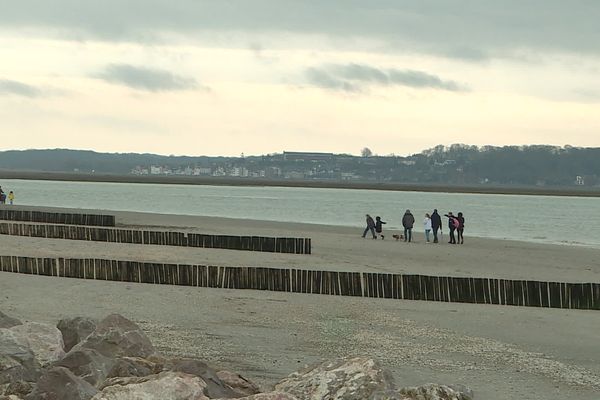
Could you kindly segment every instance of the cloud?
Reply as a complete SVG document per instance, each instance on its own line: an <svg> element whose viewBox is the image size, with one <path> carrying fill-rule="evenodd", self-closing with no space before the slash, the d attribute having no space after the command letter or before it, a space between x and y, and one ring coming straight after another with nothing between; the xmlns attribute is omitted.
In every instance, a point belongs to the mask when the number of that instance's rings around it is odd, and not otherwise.
<svg viewBox="0 0 600 400"><path fill-rule="evenodd" d="M278 32L336 37L351 43L354 38L374 39L388 44L390 49L431 53L477 61L484 57L526 49L542 53L546 51L600 55L600 30L596 27L600 16L600 3L596 0L476 0L441 1L437 0L356 0L305 1L285 0L224 1L212 0L178 0L176 6L169 0L129 0L126 5L120 0L87 1L71 0L20 0L6 5L0 14L0 25L5 29L35 28L43 34L44 28L79 39L98 38L110 41L154 41L164 33L175 33L192 36L200 32L214 33L218 38L228 37L227 33L241 33L245 40L253 33L271 35Z"/></svg>
<svg viewBox="0 0 600 400"><path fill-rule="evenodd" d="M134 66L126 64L111 64L106 67L104 71L95 77L111 83L120 84L136 89L153 92L186 90L199 88L199 86L196 80L192 78L177 75L165 70Z"/></svg>
<svg viewBox="0 0 600 400"><path fill-rule="evenodd" d="M42 95L42 91L35 87L18 81L10 80L0 79L0 94L14 95L32 98L38 97Z"/></svg>
<svg viewBox="0 0 600 400"><path fill-rule="evenodd" d="M336 64L317 67L311 67L306 70L306 77L310 83L323 88L351 92L355 92L359 91L366 86L403 86L421 89L432 89L450 91L456 92L469 90L466 86L451 80L444 80L437 76L422 71L412 70L388 69L381 69L366 65L358 64L347 64L343 65Z"/></svg>

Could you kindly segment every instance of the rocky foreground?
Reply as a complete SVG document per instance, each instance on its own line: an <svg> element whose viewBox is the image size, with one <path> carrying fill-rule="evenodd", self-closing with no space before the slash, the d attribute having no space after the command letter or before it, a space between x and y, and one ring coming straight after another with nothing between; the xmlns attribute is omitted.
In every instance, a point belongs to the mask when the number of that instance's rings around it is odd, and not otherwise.
<svg viewBox="0 0 600 400"><path fill-rule="evenodd" d="M374 360L362 357L339 359L308 367L285 378L268 391L263 391L249 380L234 372L213 369L201 360L189 358L170 358L158 353L148 338L136 324L120 315L113 314L100 321L79 317L60 320L56 326L32 322L23 323L0 312L0 400L196 400L219 399L268 400L349 400L362 399L385 400L474 400L470 389L431 384L419 387L397 388L391 376Z"/></svg>

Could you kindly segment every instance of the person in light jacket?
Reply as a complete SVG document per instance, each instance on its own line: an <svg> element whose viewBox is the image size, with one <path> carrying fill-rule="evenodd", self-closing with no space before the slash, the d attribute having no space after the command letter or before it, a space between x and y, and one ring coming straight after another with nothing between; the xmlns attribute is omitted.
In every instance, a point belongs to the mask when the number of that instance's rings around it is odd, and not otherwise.
<svg viewBox="0 0 600 400"><path fill-rule="evenodd" d="M412 230L414 226L415 219L410 210L406 210L406 211L403 217L402 222L404 229L404 241L407 242L411 242L412 240Z"/></svg>
<svg viewBox="0 0 600 400"><path fill-rule="evenodd" d="M427 244L428 243L430 243L430 233L432 229L432 220L429 214L427 213L426 212L424 222L423 220L425 235Z"/></svg>

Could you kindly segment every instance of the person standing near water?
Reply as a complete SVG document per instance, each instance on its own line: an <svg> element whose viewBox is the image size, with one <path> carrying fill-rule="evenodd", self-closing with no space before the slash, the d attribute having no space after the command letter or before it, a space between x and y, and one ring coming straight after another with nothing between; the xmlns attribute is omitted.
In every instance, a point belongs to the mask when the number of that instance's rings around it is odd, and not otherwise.
<svg viewBox="0 0 600 400"><path fill-rule="evenodd" d="M373 239L377 239L377 237L375 233L375 222L372 217L368 214L366 214L366 223L367 225L362 236L364 238L365 238L368 231L371 231L373 238Z"/></svg>
<svg viewBox="0 0 600 400"><path fill-rule="evenodd" d="M440 215L439 214L437 209L434 209L434 210L431 216L431 225L433 233L433 241L434 243L438 243L438 230L439 230L441 234L442 228L442 220Z"/></svg>
<svg viewBox="0 0 600 400"><path fill-rule="evenodd" d="M426 243L430 243L430 233L432 229L432 220L429 214L427 213L426 212L424 222L423 220L425 235L426 239Z"/></svg>
<svg viewBox="0 0 600 400"><path fill-rule="evenodd" d="M411 242L412 240L412 229L414 226L415 219L410 210L406 210L406 211L403 217L402 222L404 229L404 241L407 242Z"/></svg>
<svg viewBox="0 0 600 400"><path fill-rule="evenodd" d="M383 228L382 225L387 223L383 221L382 221L380 217L378 216L376 216L375 229L376 233L380 236L382 240L384 240L384 236L382 232Z"/></svg>
<svg viewBox="0 0 600 400"><path fill-rule="evenodd" d="M464 230L465 220L462 212L459 212L457 216L457 221L458 219L459 224L457 229L458 237L457 239L459 244L464 244L464 238L463 233L464 235Z"/></svg>
<svg viewBox="0 0 600 400"><path fill-rule="evenodd" d="M449 222L448 221L448 226L450 233L450 239L449 244L456 244L455 231L458 227L459 223L458 219L454 216L452 212L448 212L450 213L443 215L448 218Z"/></svg>
<svg viewBox="0 0 600 400"><path fill-rule="evenodd" d="M12 191L10 191L8 195L9 204L12 205L13 205L15 197L14 192Z"/></svg>

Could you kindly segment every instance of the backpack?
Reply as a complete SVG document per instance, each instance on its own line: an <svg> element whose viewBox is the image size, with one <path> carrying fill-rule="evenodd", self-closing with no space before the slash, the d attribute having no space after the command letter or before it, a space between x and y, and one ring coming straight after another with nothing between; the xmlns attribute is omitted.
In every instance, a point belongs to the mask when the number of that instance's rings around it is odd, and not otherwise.
<svg viewBox="0 0 600 400"><path fill-rule="evenodd" d="M460 227L460 221L456 218L452 217L454 218L451 218L452 226L457 229Z"/></svg>

